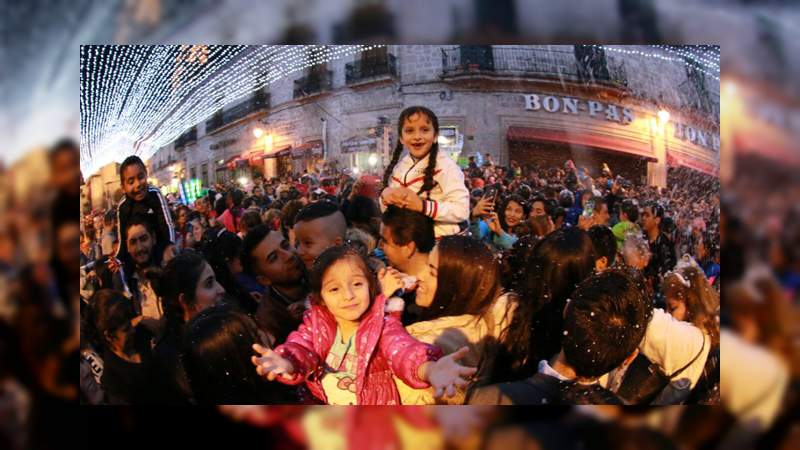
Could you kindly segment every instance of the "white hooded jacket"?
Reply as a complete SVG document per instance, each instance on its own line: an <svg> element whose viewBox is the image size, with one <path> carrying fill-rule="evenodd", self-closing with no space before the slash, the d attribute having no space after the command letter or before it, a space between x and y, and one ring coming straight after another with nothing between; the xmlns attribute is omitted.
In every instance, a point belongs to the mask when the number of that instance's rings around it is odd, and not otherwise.
<svg viewBox="0 0 800 450"><path fill-rule="evenodd" d="M440 152L437 158L434 173L434 187L428 192L424 192L419 194L423 200L423 213L435 221L434 229L436 238L459 233L463 230L461 224L468 223L470 211L469 192L464 183L464 176L462 170L450 157ZM424 183L425 171L428 164L429 155L415 162L413 158L406 152L395 167L390 178L388 187L405 187L415 192L419 191ZM386 207L381 200L381 210L385 211Z"/></svg>

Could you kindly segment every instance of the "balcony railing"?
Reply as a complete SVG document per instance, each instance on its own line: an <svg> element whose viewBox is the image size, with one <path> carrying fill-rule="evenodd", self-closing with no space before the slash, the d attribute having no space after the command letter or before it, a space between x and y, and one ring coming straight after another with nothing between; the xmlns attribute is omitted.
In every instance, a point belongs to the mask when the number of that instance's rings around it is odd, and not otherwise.
<svg viewBox="0 0 800 450"><path fill-rule="evenodd" d="M196 127L193 127L181 135L176 139L174 147L176 151L182 151L184 147L190 143L197 141L197 132Z"/></svg>
<svg viewBox="0 0 800 450"><path fill-rule="evenodd" d="M586 62L579 62L575 51L542 48L497 46L459 46L451 49L443 50L443 76L448 77L475 74L498 76L528 77L551 79L575 83L611 85L617 87L627 87L627 78L624 65L612 63L605 59L593 60Z"/></svg>
<svg viewBox="0 0 800 450"><path fill-rule="evenodd" d="M270 95L262 88L254 92L248 99L241 103L230 108L218 110L211 118L206 121L206 133L210 133L222 127L245 117L254 112L264 110L270 108Z"/></svg>
<svg viewBox="0 0 800 450"><path fill-rule="evenodd" d="M361 59L345 65L346 84L349 85L380 77L397 77L396 57L391 54L385 54L380 57L376 58Z"/></svg>
<svg viewBox="0 0 800 450"><path fill-rule="evenodd" d="M298 79L294 81L294 85L293 98L296 99L328 91L332 89L332 83L333 73L330 69L326 71L313 72L304 77Z"/></svg>

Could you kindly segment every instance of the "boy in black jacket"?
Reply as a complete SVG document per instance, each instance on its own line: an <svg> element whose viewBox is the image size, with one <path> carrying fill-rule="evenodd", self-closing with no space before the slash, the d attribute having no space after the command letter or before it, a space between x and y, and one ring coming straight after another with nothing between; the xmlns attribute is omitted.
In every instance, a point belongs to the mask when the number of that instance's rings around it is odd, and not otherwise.
<svg viewBox="0 0 800 450"><path fill-rule="evenodd" d="M148 185L146 168L143 162L138 156L133 155L126 158L120 167L120 176L124 195L117 208L117 219L119 246L116 258L121 261L129 259L127 244L126 228L130 219L136 215L140 215L151 218L156 231L157 251L164 255L164 260L168 260L170 252L174 250L175 234L173 221L166 200L158 189Z"/></svg>

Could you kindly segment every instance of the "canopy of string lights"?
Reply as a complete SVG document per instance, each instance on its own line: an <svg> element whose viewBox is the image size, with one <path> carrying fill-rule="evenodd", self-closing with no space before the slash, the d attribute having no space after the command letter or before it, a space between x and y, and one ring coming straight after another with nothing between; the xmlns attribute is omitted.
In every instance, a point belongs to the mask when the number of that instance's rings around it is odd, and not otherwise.
<svg viewBox="0 0 800 450"><path fill-rule="evenodd" d="M210 117L216 110L284 77L295 76L306 68L348 56L377 46L369 45L309 46L266 45L262 46L227 45L157 45L153 46L117 45L95 46L80 46L80 67L81 170L85 173L93 173L105 164L131 154L146 158L189 128Z"/></svg>

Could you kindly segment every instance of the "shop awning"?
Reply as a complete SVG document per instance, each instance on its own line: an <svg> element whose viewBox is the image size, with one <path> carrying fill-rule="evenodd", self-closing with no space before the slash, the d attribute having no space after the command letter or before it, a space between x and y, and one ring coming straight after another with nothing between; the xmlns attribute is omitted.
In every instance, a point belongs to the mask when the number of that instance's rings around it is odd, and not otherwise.
<svg viewBox="0 0 800 450"><path fill-rule="evenodd" d="M292 148L291 153L293 158L298 159L305 157L312 156L321 156L322 154L323 145L322 140L313 140L302 144L302 145Z"/></svg>
<svg viewBox="0 0 800 450"><path fill-rule="evenodd" d="M651 157L649 144L600 134L577 131L559 130L517 126L509 126L506 138L511 141L528 142L544 141L585 146L613 152L623 153L630 156L641 158L649 162L657 162L657 158Z"/></svg>
<svg viewBox="0 0 800 450"><path fill-rule="evenodd" d="M715 177L719 177L719 170L718 166L713 166L713 165L679 153L671 151L667 153L667 164L671 167L677 167L681 166L702 172L708 175Z"/></svg>
<svg viewBox="0 0 800 450"><path fill-rule="evenodd" d="M273 151L272 153L265 155L264 159L276 158L286 156L290 154L291 149L291 145L288 145Z"/></svg>
<svg viewBox="0 0 800 450"><path fill-rule="evenodd" d="M230 168L236 164L237 160L241 160L241 156L239 155L234 155L225 160L222 164L217 164L216 170L218 171L223 170Z"/></svg>

